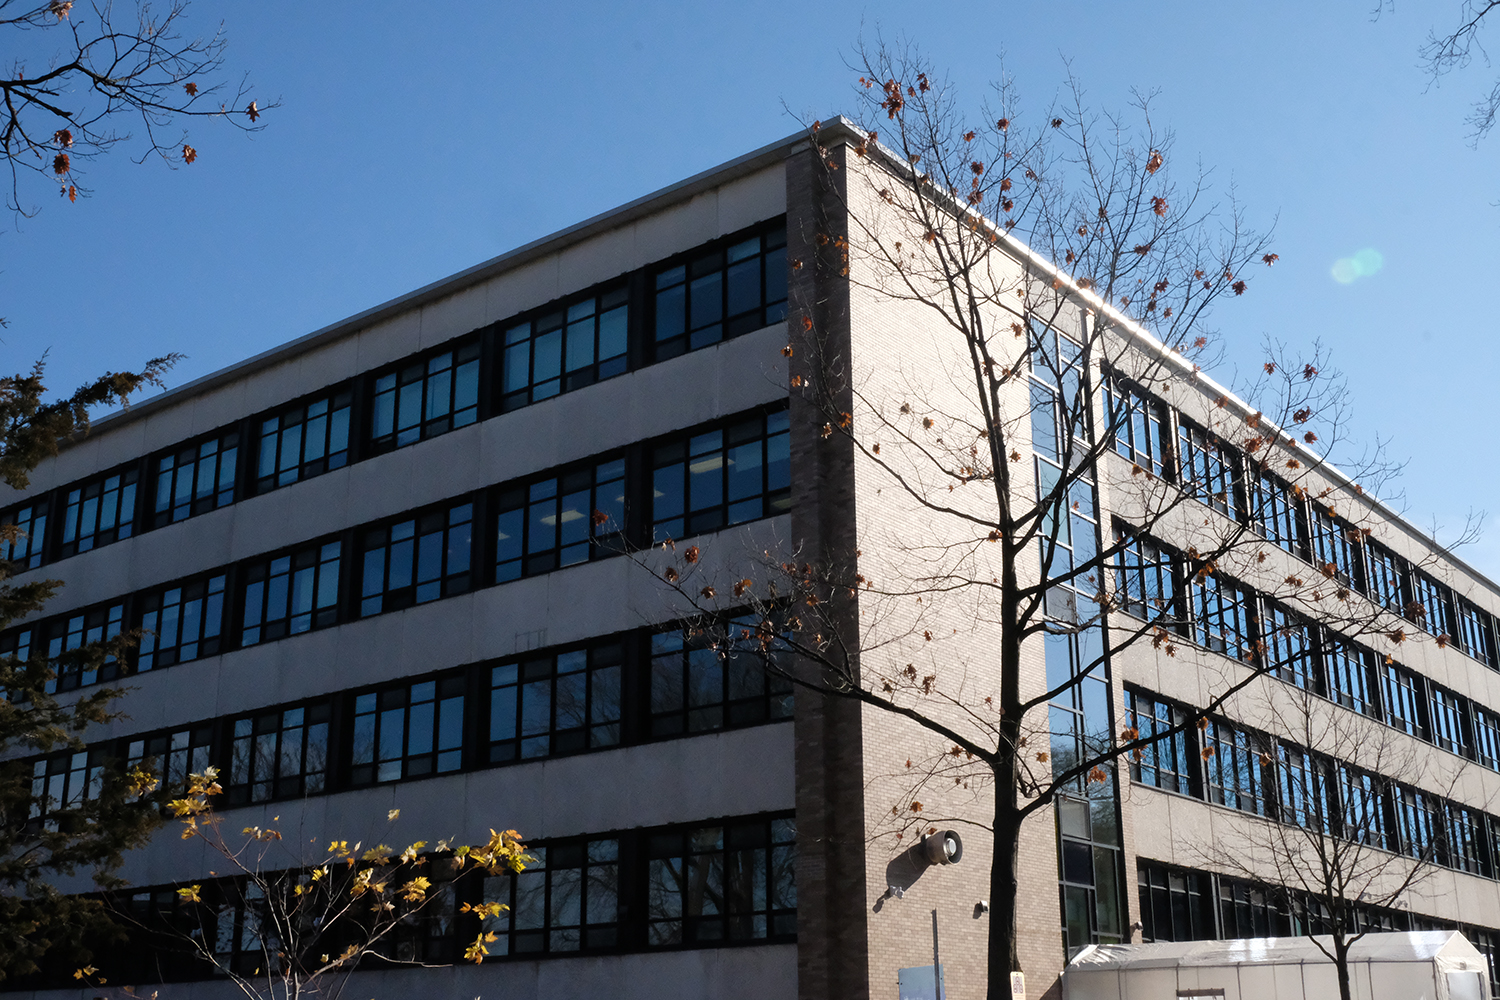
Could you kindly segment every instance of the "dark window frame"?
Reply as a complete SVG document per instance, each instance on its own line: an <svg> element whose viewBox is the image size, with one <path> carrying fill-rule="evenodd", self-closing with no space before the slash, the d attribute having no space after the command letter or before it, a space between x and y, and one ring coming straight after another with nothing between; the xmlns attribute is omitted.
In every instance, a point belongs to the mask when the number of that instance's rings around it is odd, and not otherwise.
<svg viewBox="0 0 1500 1000"><path fill-rule="evenodd" d="M1213 432L1189 420L1179 417L1178 423L1177 460L1178 483L1187 494L1233 521L1242 522L1246 520L1246 504L1242 495L1245 481L1244 459L1240 451Z"/></svg>
<svg viewBox="0 0 1500 1000"><path fill-rule="evenodd" d="M202 574L133 595L133 620L142 631L135 655L135 670L144 672L219 654L229 648L227 631L230 593L229 572L220 570ZM168 608L176 608L175 613L168 619Z"/></svg>
<svg viewBox="0 0 1500 1000"><path fill-rule="evenodd" d="M761 657L790 656L790 649L773 638L762 652L759 637L760 624L747 617L732 618L724 635L684 636L680 627L661 628L652 633L646 666L648 706L645 714L651 739L664 739L789 720L793 714L793 685L786 675L790 666L768 667Z"/></svg>
<svg viewBox="0 0 1500 1000"><path fill-rule="evenodd" d="M291 402L250 420L250 437L254 443L254 460L249 475L254 494L260 495L307 480L350 464L356 428L354 422L354 383L344 382Z"/></svg>
<svg viewBox="0 0 1500 1000"><path fill-rule="evenodd" d="M182 443L152 456L149 467L150 527L159 528L233 504L243 493L238 487L238 462L242 446L240 427L236 424ZM199 483L200 474L206 471L211 483ZM183 475L190 466L189 481L184 486Z"/></svg>
<svg viewBox="0 0 1500 1000"><path fill-rule="evenodd" d="M357 530L359 598L356 619L404 609L466 592L475 588L475 503L471 495L399 515Z"/></svg>
<svg viewBox="0 0 1500 1000"><path fill-rule="evenodd" d="M792 815L749 819L737 818L686 824L648 833L643 853L646 871L644 899L647 950L724 945L789 942L795 939L797 906L795 881L796 825ZM748 887L749 908L738 911L730 905L732 894L747 902L744 884L734 891L726 885L732 854L764 850L770 859L760 872L750 865L750 878L765 875L765 885ZM789 866L791 899L777 899L771 877L777 864ZM715 864L717 860L720 879L719 890L723 903L715 914L704 912L703 903L712 901ZM693 879L702 870L702 880ZM742 933L748 922L750 933ZM739 871L745 872L741 858Z"/></svg>
<svg viewBox="0 0 1500 1000"><path fill-rule="evenodd" d="M242 648L339 624L341 620L339 594L341 576L346 572L343 538L337 536L304 543L241 563L235 588L239 620L237 646ZM299 587L305 587L311 598L306 610L299 610ZM278 612L285 607L285 615L270 616L273 598ZM326 576L330 563L333 568L331 582Z"/></svg>
<svg viewBox="0 0 1500 1000"><path fill-rule="evenodd" d="M786 402L714 420L703 425L657 438L647 444L647 477L651 498L647 513L652 542L691 537L788 512L791 504L790 413ZM754 457L760 472L758 488L752 489L751 477L736 479L735 465L742 465L757 444L760 452ZM672 498L676 504L664 506L663 497Z"/></svg>
<svg viewBox="0 0 1500 1000"><path fill-rule="evenodd" d="M62 515L59 531L58 558L65 558L132 537L134 529L140 492L140 464L133 462L58 490Z"/></svg>
<svg viewBox="0 0 1500 1000"><path fill-rule="evenodd" d="M1183 726L1176 734L1158 739L1149 746L1138 749L1131 754L1129 761L1131 780L1136 783L1192 797L1198 797L1196 786L1200 771L1194 763L1198 758L1195 735L1188 723L1191 717L1186 709L1172 702L1133 688L1125 688L1126 709L1133 727L1142 739L1150 738L1175 727Z"/></svg>
<svg viewBox="0 0 1500 1000"><path fill-rule="evenodd" d="M0 515L0 525L14 525L20 534L15 541L0 542L0 557L13 564L13 570L19 572L36 568L52 560L48 558L48 530L51 495L44 493L24 503L12 506Z"/></svg>
<svg viewBox="0 0 1500 1000"><path fill-rule="evenodd" d="M619 278L519 315L496 326L496 357L492 376L496 413L510 412L624 374L629 370L632 298L630 284Z"/></svg>
<svg viewBox="0 0 1500 1000"><path fill-rule="evenodd" d="M218 721L224 732L228 761L222 777L226 806L232 807L326 793L334 783L333 699L326 697L232 715ZM321 754L321 767L310 766L313 757Z"/></svg>
<svg viewBox="0 0 1500 1000"><path fill-rule="evenodd" d="M504 658L480 669L487 670L485 715L487 752L479 766L507 764L620 746L626 741L624 703L628 682L628 633L580 644Z"/></svg>
<svg viewBox="0 0 1500 1000"><path fill-rule="evenodd" d="M496 486L489 494L489 571L496 585L624 553L631 502L630 464L624 452L613 452L549 470ZM584 494L586 511L575 509ZM607 492L620 491L617 497L606 498Z"/></svg>
<svg viewBox="0 0 1500 1000"><path fill-rule="evenodd" d="M1172 408L1123 376L1111 373L1102 379L1105 395L1105 415L1112 432L1112 447L1115 453L1155 476L1168 476L1175 472L1175 452L1172 445L1174 437L1171 425Z"/></svg>
<svg viewBox="0 0 1500 1000"><path fill-rule="evenodd" d="M369 404L363 439L366 455L380 455L477 423L480 417L480 387L483 380L483 340L475 331L363 375Z"/></svg>
<svg viewBox="0 0 1500 1000"><path fill-rule="evenodd" d="M650 265L646 270L647 298L647 354L655 364L782 322L787 314L787 227L785 215L758 223ZM759 263L757 303L735 310L733 272L744 267L753 259ZM745 250L751 240L759 240L760 248L730 261L730 255ZM680 290L681 306L675 305Z"/></svg>
<svg viewBox="0 0 1500 1000"><path fill-rule="evenodd" d="M343 751L349 763L347 787L352 789L382 785L417 778L465 771L469 750L465 738L469 697L467 668L417 679L407 678L392 684L344 695L349 720Z"/></svg>

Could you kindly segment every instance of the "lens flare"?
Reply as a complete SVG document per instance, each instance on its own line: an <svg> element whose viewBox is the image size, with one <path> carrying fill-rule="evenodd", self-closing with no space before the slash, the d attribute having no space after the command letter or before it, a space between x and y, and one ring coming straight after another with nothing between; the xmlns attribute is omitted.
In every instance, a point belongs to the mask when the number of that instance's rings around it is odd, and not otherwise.
<svg viewBox="0 0 1500 1000"><path fill-rule="evenodd" d="M1364 248L1349 257L1337 259L1331 269L1331 276L1340 284L1350 284L1361 278L1372 276L1383 267L1383 254L1372 248Z"/></svg>

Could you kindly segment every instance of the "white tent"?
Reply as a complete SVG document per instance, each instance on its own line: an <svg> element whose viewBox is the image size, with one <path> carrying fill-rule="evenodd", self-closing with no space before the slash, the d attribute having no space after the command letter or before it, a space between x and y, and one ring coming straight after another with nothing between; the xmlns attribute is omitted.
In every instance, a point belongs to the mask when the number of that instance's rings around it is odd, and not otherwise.
<svg viewBox="0 0 1500 1000"><path fill-rule="evenodd" d="M1063 978L1065 1000L1174 1000L1187 997L1233 1000L1327 1000L1338 997L1335 965L1306 937L1123 945L1088 946L1067 965ZM1490 1000L1489 974L1485 957L1457 931L1368 934L1350 948L1351 991L1356 1000Z"/></svg>

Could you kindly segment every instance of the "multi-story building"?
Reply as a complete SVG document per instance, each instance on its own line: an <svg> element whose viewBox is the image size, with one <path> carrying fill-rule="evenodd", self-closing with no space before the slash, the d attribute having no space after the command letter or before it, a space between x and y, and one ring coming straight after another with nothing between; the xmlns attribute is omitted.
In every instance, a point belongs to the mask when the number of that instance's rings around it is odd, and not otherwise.
<svg viewBox="0 0 1500 1000"><path fill-rule="evenodd" d="M706 553L853 553L878 564L894 510L847 450L831 458L821 417L791 385L787 348L806 315L853 360L913 356L924 319L828 271L805 266L839 204L819 195L821 164L800 134L98 421L89 436L39 467L26 494L5 496L0 518L28 533L9 553L24 574L66 584L44 616L0 636L0 651L45 656L138 627L144 635L130 662L58 675L60 694L128 678L127 716L89 735L91 750L33 761L39 818L84 794L103 756L161 760L169 779L219 766L230 827L275 824L291 838L479 838L491 827L519 829L540 861L524 875L471 890L512 906L482 966L458 960L479 924L449 900L403 939L404 956L450 967L361 973L378 996L896 997L898 970L931 964L937 926L951 995L978 996L985 982L989 837L964 826L965 856L891 894L889 866L904 846L875 834L892 803L884 783L911 734L877 711L798 689L765 672L735 670L670 627L681 611L628 554L665 538L698 538ZM1406 927L1459 925L1492 954L1500 935L1500 591L1372 500L1358 500L1371 532L1349 532L1306 493L1270 506L1217 504L1249 525L1294 564L1334 565L1352 591L1409 618L1415 639L1396 654L1310 626L1296 668L1339 711L1359 712L1464 773L1411 806L1395 795L1385 848L1418 854L1442 838L1441 871L1376 923ZM1069 949L1097 940L1163 940L1293 933L1307 918L1296 903L1196 852L1233 818L1279 822L1276 771L1229 708L1120 767L1120 794L1100 812L1064 798L1022 842L1022 949L1031 997L1054 992ZM1215 632L1186 599L1171 664L1149 643L1113 664L1103 709L1110 730L1170 723L1204 709L1189 668L1222 656L1224 628L1267 637L1278 611L1251 588L1226 585ZM1115 382L1109 400L1134 407L1107 462L1140 463L1162 475L1206 449L1217 389L1185 369L1171 400ZM148 909L183 881L211 883L209 856L169 831L127 861L133 904ZM225 962L252 961L258 944L243 907L226 894L214 947ZM1188 595L1194 575L1167 554L1151 594ZM853 169L878 169L843 153L858 136L829 128L822 140ZM1237 469L1244 456L1217 440L1214 468ZM1125 567L1113 584L1122 595L1150 589ZM115 983L158 973L137 955ZM165 968L166 978L207 978L206 965ZM1114 530L1106 496L1089 532ZM1080 295L1078 317L1108 309Z"/></svg>

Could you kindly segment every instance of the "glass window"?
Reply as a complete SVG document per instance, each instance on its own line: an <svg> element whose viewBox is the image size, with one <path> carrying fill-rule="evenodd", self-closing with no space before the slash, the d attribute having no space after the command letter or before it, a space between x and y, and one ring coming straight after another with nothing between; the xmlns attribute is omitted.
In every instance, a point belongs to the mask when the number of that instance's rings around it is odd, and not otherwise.
<svg viewBox="0 0 1500 1000"><path fill-rule="evenodd" d="M1292 555L1305 558L1303 505L1298 498L1298 491L1270 473L1261 471L1251 479L1250 522L1253 528L1265 538Z"/></svg>
<svg viewBox="0 0 1500 1000"><path fill-rule="evenodd" d="M1285 890L1263 887L1233 879L1221 878L1219 888L1221 921L1224 936L1235 938L1260 938L1280 936L1296 936L1299 932L1287 903Z"/></svg>
<svg viewBox="0 0 1500 1000"><path fill-rule="evenodd" d="M238 449L238 431L229 431L203 441L178 448L175 452L161 457L155 463L155 495L152 523L155 528L228 505L235 500L235 480Z"/></svg>
<svg viewBox="0 0 1500 1000"><path fill-rule="evenodd" d="M1493 770L1500 771L1500 716L1475 705L1473 711L1475 758L1482 765Z"/></svg>
<svg viewBox="0 0 1500 1000"><path fill-rule="evenodd" d="M0 635L0 656L13 657L23 664L29 661L31 653L32 643L35 627L29 626L10 630Z"/></svg>
<svg viewBox="0 0 1500 1000"><path fill-rule="evenodd" d="M1468 756L1468 741L1465 734L1464 718L1467 714L1464 701L1455 694L1432 685L1430 699L1432 742L1444 749L1462 756Z"/></svg>
<svg viewBox="0 0 1500 1000"><path fill-rule="evenodd" d="M1368 657L1356 647L1340 639L1329 636L1324 643L1323 657L1327 684L1327 697L1362 714L1371 714L1374 708L1372 697Z"/></svg>
<svg viewBox="0 0 1500 1000"><path fill-rule="evenodd" d="M462 767L464 677L460 675L363 694L355 697L351 783L357 786L456 771Z"/></svg>
<svg viewBox="0 0 1500 1000"><path fill-rule="evenodd" d="M127 768L148 767L162 779L164 786L171 791L185 788L189 774L200 773L211 765L212 724L204 724L133 739L127 744Z"/></svg>
<svg viewBox="0 0 1500 1000"><path fill-rule="evenodd" d="M694 253L688 262L656 272L654 279L656 359L661 360L782 321L786 316L787 280L785 252L786 233L784 224L767 232L712 250Z"/></svg>
<svg viewBox="0 0 1500 1000"><path fill-rule="evenodd" d="M28 817L29 823L54 830L58 813L79 808L83 803L99 797L104 777L104 754L97 750L70 750L52 754L33 762L30 800Z"/></svg>
<svg viewBox="0 0 1500 1000"><path fill-rule="evenodd" d="M788 412L782 411L735 421L726 426L655 445L652 450L653 501L651 515L654 541L682 538L790 510L790 441Z"/></svg>
<svg viewBox="0 0 1500 1000"><path fill-rule="evenodd" d="M706 826L681 832L652 834L647 845L647 944L654 946L788 938L795 933L795 827L791 818L720 826Z"/></svg>
<svg viewBox="0 0 1500 1000"><path fill-rule="evenodd" d="M1210 879L1203 873L1176 870L1144 863L1137 867L1143 942L1209 940L1215 937Z"/></svg>
<svg viewBox="0 0 1500 1000"><path fill-rule="evenodd" d="M50 694L117 679L120 675L120 667L115 655L100 649L94 645L116 639L122 631L124 612L123 601L53 619L45 624L46 656L55 676L46 682L46 689Z"/></svg>
<svg viewBox="0 0 1500 1000"><path fill-rule="evenodd" d="M398 897L393 901L400 917L392 931L374 945L376 953L394 961L444 966L452 966L472 938L460 944L457 935L459 922L458 893L467 889L474 879L465 879L461 885L456 881L473 872L474 868L462 867L451 857L439 855L435 857L422 857L391 872L389 881L400 886L411 877L426 876L431 883L425 899L417 900Z"/></svg>
<svg viewBox="0 0 1500 1000"><path fill-rule="evenodd" d="M1422 679L1396 664L1383 664L1381 672L1386 715L1385 721L1392 726L1420 739L1427 739L1427 733L1421 710L1424 699Z"/></svg>
<svg viewBox="0 0 1500 1000"><path fill-rule="evenodd" d="M1281 606L1265 601L1263 605L1264 620L1262 624L1263 641L1267 659L1266 669L1284 681L1305 689L1319 690L1316 654L1313 643L1315 631L1299 617Z"/></svg>
<svg viewBox="0 0 1500 1000"><path fill-rule="evenodd" d="M1443 829L1440 800L1430 794L1406 787L1396 787L1393 792L1401 852L1418 859L1436 861L1439 844L1439 835Z"/></svg>
<svg viewBox="0 0 1500 1000"><path fill-rule="evenodd" d="M1338 769L1340 814L1345 839L1388 850L1387 811L1386 799L1389 788L1387 781L1340 763Z"/></svg>
<svg viewBox="0 0 1500 1000"><path fill-rule="evenodd" d="M1405 561L1380 544L1366 540L1365 551L1369 595L1376 604L1394 613L1409 616L1407 588L1405 583L1406 567Z"/></svg>
<svg viewBox="0 0 1500 1000"><path fill-rule="evenodd" d="M1455 597L1454 604L1457 622L1459 643L1463 651L1491 668L1497 666L1494 627L1494 621L1490 615L1466 599Z"/></svg>
<svg viewBox="0 0 1500 1000"><path fill-rule="evenodd" d="M346 465L349 457L349 424L353 392L344 390L292 407L261 421L257 446L256 491L261 493L297 482Z"/></svg>
<svg viewBox="0 0 1500 1000"><path fill-rule="evenodd" d="M627 363L628 289L623 286L506 327L504 334L500 397L502 410L509 411L625 372Z"/></svg>
<svg viewBox="0 0 1500 1000"><path fill-rule="evenodd" d="M488 761L496 763L619 745L621 739L623 646L616 641L573 651L533 656L496 665L490 670L489 735Z"/></svg>
<svg viewBox="0 0 1500 1000"><path fill-rule="evenodd" d="M528 845L528 852L535 860L520 873L485 876L483 888L484 902L506 905L510 910L483 919L483 931L497 935L498 941L489 946L493 956L559 953L612 948L620 943L620 843L616 837L554 842L541 846Z"/></svg>
<svg viewBox="0 0 1500 1000"><path fill-rule="evenodd" d="M465 503L435 510L390 525L363 532L362 545L363 553L360 615L367 616L400 609L470 590L471 582L472 503Z"/></svg>
<svg viewBox="0 0 1500 1000"><path fill-rule="evenodd" d="M1329 797L1335 787L1330 776L1332 764L1284 743L1278 745L1279 768L1278 781L1279 788L1278 815L1281 821L1306 829L1330 832L1330 820L1334 813L1330 806Z"/></svg>
<svg viewBox="0 0 1500 1000"><path fill-rule="evenodd" d="M527 485L503 489L497 497L495 578L497 583L537 574L623 551L619 540L625 517L625 460L615 459L566 473L535 480Z"/></svg>
<svg viewBox="0 0 1500 1000"><path fill-rule="evenodd" d="M1415 608L1418 624L1427 631L1436 636L1451 635L1450 619L1451 607L1451 594L1448 589L1424 573L1412 572L1412 580Z"/></svg>
<svg viewBox="0 0 1500 1000"><path fill-rule="evenodd" d="M1192 794L1189 765L1192 754L1189 749L1190 734L1184 729L1173 735L1160 738L1150 745L1134 751L1130 761L1131 778L1135 782L1184 794ZM1135 691L1126 691L1132 726L1143 739L1149 739L1187 722L1187 715L1182 709Z"/></svg>
<svg viewBox="0 0 1500 1000"><path fill-rule="evenodd" d="M40 567L43 561L47 527L48 503L44 498L9 510L0 517L0 557L15 564L17 570Z"/></svg>
<svg viewBox="0 0 1500 1000"><path fill-rule="evenodd" d="M141 598L142 617L137 669L145 671L216 654L221 650L224 599L226 576L219 574L148 593Z"/></svg>
<svg viewBox="0 0 1500 1000"><path fill-rule="evenodd" d="M1190 590L1193 614L1194 638L1199 644L1237 659L1250 657L1251 651L1251 598L1249 593L1231 581L1205 568L1196 574Z"/></svg>
<svg viewBox="0 0 1500 1000"><path fill-rule="evenodd" d="M1260 815L1268 815L1268 788L1271 777L1274 746L1269 738L1233 727L1213 719L1204 730L1204 753L1207 793L1210 801Z"/></svg>
<svg viewBox="0 0 1500 1000"><path fill-rule="evenodd" d="M246 568L244 575L244 609L241 642L245 646L335 624L339 615L337 606L341 543L336 541L307 546L287 554L257 561Z"/></svg>
<svg viewBox="0 0 1500 1000"><path fill-rule="evenodd" d="M1172 557L1151 540L1142 536L1127 536L1122 532L1119 539L1121 544L1116 576L1116 596L1122 610L1144 621L1162 620L1167 627L1174 628L1179 624L1175 613L1176 591Z"/></svg>
<svg viewBox="0 0 1500 1000"><path fill-rule="evenodd" d="M1312 563L1326 576L1346 586L1357 588L1363 587L1360 558L1360 532L1320 503L1312 503L1311 508L1310 535Z"/></svg>
<svg viewBox="0 0 1500 1000"><path fill-rule="evenodd" d="M1125 929L1122 917L1125 911L1122 860L1114 817L1114 796L1095 801L1093 809L1088 800L1070 795L1058 797L1056 810L1060 869L1060 907L1063 918L1062 930L1066 947L1070 953L1092 942L1120 942ZM1108 802L1107 811L1103 816L1097 806Z"/></svg>
<svg viewBox="0 0 1500 1000"><path fill-rule="evenodd" d="M1491 854L1485 833L1485 822L1482 814L1448 801L1445 808L1447 824L1443 847L1444 860L1450 868L1492 878Z"/></svg>
<svg viewBox="0 0 1500 1000"><path fill-rule="evenodd" d="M478 415L478 396L480 343L476 340L407 364L373 380L371 403L371 450L377 454L474 423Z"/></svg>
<svg viewBox="0 0 1500 1000"><path fill-rule="evenodd" d="M1489 972L1492 998L1500 998L1500 932L1464 924L1462 931L1467 939L1484 955Z"/></svg>
<svg viewBox="0 0 1500 1000"><path fill-rule="evenodd" d="M225 786L227 804L231 806L320 793L325 790L327 778L330 705L326 702L314 702L306 705L283 709L273 709L234 719L230 724L232 735L232 758Z"/></svg>
<svg viewBox="0 0 1500 1000"><path fill-rule="evenodd" d="M1236 452L1222 444L1216 437L1200 428L1182 421L1179 425L1180 469L1180 483L1184 491L1235 521L1242 517L1241 502L1237 494L1239 481L1239 457Z"/></svg>
<svg viewBox="0 0 1500 1000"><path fill-rule="evenodd" d="M729 637L702 635L686 640L680 631L658 632L651 637L651 734L656 737L701 732L792 717L792 688L787 676L786 648L778 638L771 638L763 652L760 639L763 627L751 619L736 620L727 631Z"/></svg>
<svg viewBox="0 0 1500 1000"><path fill-rule="evenodd" d="M1114 451L1140 468L1157 476L1163 475L1168 438L1167 407L1135 387L1114 376L1105 381L1107 416L1114 435Z"/></svg>
<svg viewBox="0 0 1500 1000"><path fill-rule="evenodd" d="M131 536L135 516L138 468L132 467L121 471L85 482L67 491L62 532L61 556L66 557Z"/></svg>

